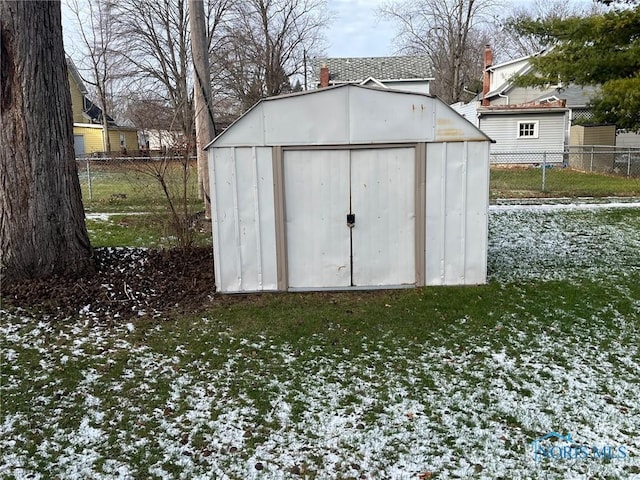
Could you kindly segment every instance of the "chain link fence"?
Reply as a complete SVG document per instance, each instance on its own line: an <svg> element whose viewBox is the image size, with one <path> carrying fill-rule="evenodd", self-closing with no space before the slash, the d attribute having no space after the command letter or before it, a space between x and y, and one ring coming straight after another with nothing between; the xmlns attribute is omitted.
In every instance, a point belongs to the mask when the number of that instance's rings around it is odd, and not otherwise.
<svg viewBox="0 0 640 480"><path fill-rule="evenodd" d="M580 196L640 196L640 147L595 146L571 146L562 150L516 151L491 151L491 179L492 197L559 196L575 197Z"/></svg>
<svg viewBox="0 0 640 480"><path fill-rule="evenodd" d="M166 204L168 198L179 198L188 202L197 201L198 196L197 181L197 162L195 156L165 156L126 157L84 157L76 159L77 168L85 207L96 207L108 210L108 206L138 208L144 210Z"/></svg>
<svg viewBox="0 0 640 480"><path fill-rule="evenodd" d="M492 151L491 158L490 193L492 200L507 198L514 199L532 197L640 197L640 148L621 148L594 146L568 148L560 151ZM76 159L85 208L96 211L149 211L166 208L169 201L177 205L188 205L200 208L202 200L197 183L197 158L180 155L165 155L144 157L89 157Z"/></svg>
<svg viewBox="0 0 640 480"><path fill-rule="evenodd" d="M593 172L617 175L628 177L640 177L640 147L593 146L569 146L563 150L527 151L491 151L491 165L547 166L545 167L559 166L585 172Z"/></svg>

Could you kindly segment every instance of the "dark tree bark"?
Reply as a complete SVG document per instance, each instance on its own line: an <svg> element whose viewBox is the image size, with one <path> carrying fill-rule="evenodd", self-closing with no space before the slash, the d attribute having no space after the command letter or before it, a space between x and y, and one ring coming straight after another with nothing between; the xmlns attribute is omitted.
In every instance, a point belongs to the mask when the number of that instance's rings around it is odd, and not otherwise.
<svg viewBox="0 0 640 480"><path fill-rule="evenodd" d="M75 274L84 272L92 268L92 252L85 224L79 181L74 156L71 103L63 44L61 20L61 9L59 1L25 1L0 1L0 264L3 280L47 276L53 274Z"/></svg>

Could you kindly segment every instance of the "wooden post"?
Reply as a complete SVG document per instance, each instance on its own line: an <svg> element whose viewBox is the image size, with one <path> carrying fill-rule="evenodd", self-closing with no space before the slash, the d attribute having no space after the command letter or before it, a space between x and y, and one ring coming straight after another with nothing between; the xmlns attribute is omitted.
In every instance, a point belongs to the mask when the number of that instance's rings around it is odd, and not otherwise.
<svg viewBox="0 0 640 480"><path fill-rule="evenodd" d="M211 204L206 152L203 148L215 137L215 132L211 100L211 88L209 66L207 34L205 25L204 4L203 0L189 0L189 8L191 36L191 44L194 68L194 104L196 135L198 182L204 201L205 213L205 218L211 219Z"/></svg>

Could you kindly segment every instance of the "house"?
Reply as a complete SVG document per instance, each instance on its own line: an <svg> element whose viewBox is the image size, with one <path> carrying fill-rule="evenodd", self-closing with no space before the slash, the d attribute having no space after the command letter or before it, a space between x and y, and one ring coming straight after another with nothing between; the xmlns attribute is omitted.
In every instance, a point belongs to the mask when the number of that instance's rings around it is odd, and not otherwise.
<svg viewBox="0 0 640 480"><path fill-rule="evenodd" d="M351 84L341 85L263 99L208 145L216 289L226 293L266 291L391 288L428 285L479 284L486 282L489 185L489 138L436 97L413 92Z"/></svg>
<svg viewBox="0 0 640 480"><path fill-rule="evenodd" d="M403 90L426 94L430 93L430 83L434 80L430 59L426 56L393 56L391 57L323 58L316 58L314 64L314 76L316 88L346 84L356 84Z"/></svg>
<svg viewBox="0 0 640 480"><path fill-rule="evenodd" d="M493 55L490 47L486 45L484 53L484 72L482 93L472 102L455 104L451 107L477 126L495 141L494 152L554 151L561 152L579 138L606 138L599 135L580 135L572 134L572 130L576 125L588 123L593 116L588 106L590 101L598 92L598 87L559 84L541 88L516 86L513 80L515 76L529 73L533 70L530 60L533 56L524 57L493 65ZM549 158L551 162L563 162L563 155L557 154Z"/></svg>
<svg viewBox="0 0 640 480"><path fill-rule="evenodd" d="M80 157L106 152L106 144L103 129L103 111L88 99L88 91L79 73L72 60L67 56L68 79L72 102L74 145L76 157ZM107 115L107 120L109 127L109 138L112 152L121 153L139 151L137 128L116 125L114 119Z"/></svg>
<svg viewBox="0 0 640 480"><path fill-rule="evenodd" d="M518 87L513 84L513 76L528 73L532 68L528 56L499 64L493 65L493 54L490 47L486 45L484 55L484 66L483 89L479 98L466 104L460 103L452 105L453 108L479 128L495 141L492 150L500 152L529 151L562 151L569 138L569 122L571 109L566 100L555 95L556 87L551 87L545 91L536 88ZM562 161L561 155L557 160Z"/></svg>

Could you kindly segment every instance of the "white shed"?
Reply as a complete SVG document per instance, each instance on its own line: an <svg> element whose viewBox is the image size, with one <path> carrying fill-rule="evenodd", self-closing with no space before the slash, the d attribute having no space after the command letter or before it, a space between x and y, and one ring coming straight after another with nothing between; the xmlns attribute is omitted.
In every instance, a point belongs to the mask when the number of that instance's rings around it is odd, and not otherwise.
<svg viewBox="0 0 640 480"><path fill-rule="evenodd" d="M352 85L346 85L263 99L208 145L216 289L220 292L241 292L399 287L404 286L475 284L486 283L490 138L437 98L422 94Z"/></svg>

